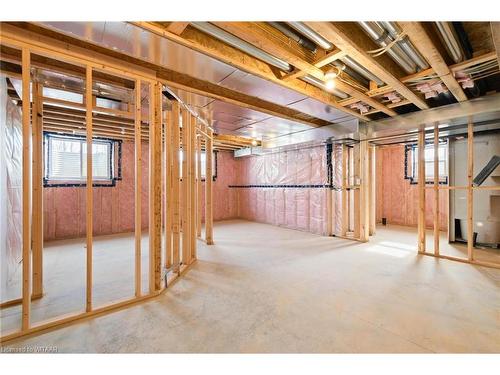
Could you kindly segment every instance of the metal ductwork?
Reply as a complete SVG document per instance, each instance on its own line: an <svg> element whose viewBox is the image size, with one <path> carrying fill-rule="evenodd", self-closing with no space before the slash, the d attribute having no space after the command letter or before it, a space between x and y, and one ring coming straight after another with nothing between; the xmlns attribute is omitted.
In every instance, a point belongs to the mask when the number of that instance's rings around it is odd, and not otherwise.
<svg viewBox="0 0 500 375"><path fill-rule="evenodd" d="M292 70L292 66L285 61L278 58L264 51L217 27L207 22L192 22L191 25L197 29L214 37L230 45L247 53L252 56L280 69L288 72Z"/></svg>
<svg viewBox="0 0 500 375"><path fill-rule="evenodd" d="M288 26L289 25L297 31L324 49L329 50L333 48L333 44L332 44L327 40L313 30L309 27L301 22L288 22Z"/></svg>
<svg viewBox="0 0 500 375"><path fill-rule="evenodd" d="M415 48L407 36L398 41L397 43L413 62L415 62L420 70L428 69L429 67L427 62L419 52ZM394 40L399 37L402 31L401 32L400 28L393 22L384 21L379 23L389 34Z"/></svg>
<svg viewBox="0 0 500 375"><path fill-rule="evenodd" d="M388 31L383 28L376 22L358 22L363 29L375 42L377 44L382 47L385 47L393 41L388 32ZM399 65L404 69L406 73L411 74L416 72L417 64L412 60L408 57L397 43L387 50L387 52L396 62Z"/></svg>
<svg viewBox="0 0 500 375"><path fill-rule="evenodd" d="M286 36L295 41L300 45L305 48L312 52L316 52L317 48L316 49L316 44L309 39L291 29L285 24L281 22L267 22L272 26L278 30Z"/></svg>
<svg viewBox="0 0 500 375"><path fill-rule="evenodd" d="M378 86L383 86L384 84L385 83L376 76L359 64L354 60L348 56L345 56L339 59L341 61L349 67L357 72L367 79L376 82Z"/></svg>
<svg viewBox="0 0 500 375"><path fill-rule="evenodd" d="M328 89L323 81L315 77L310 75L307 75L301 78L302 80L324 90L332 93L336 96L342 99L347 99L349 96L345 93L344 92L337 89Z"/></svg>
<svg viewBox="0 0 500 375"><path fill-rule="evenodd" d="M464 60L464 55L461 47L455 35L452 25L448 22L436 22L437 29L446 48L449 54L452 58L455 63L458 63Z"/></svg>

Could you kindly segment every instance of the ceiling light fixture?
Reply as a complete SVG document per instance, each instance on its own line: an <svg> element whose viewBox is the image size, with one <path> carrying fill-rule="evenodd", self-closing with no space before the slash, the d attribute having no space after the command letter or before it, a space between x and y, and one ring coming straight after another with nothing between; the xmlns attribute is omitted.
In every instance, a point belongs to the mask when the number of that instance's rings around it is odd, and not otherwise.
<svg viewBox="0 0 500 375"><path fill-rule="evenodd" d="M258 142L257 144L257 140L253 139L252 138L252 143L251 141L252 146L257 146Z"/></svg>
<svg viewBox="0 0 500 375"><path fill-rule="evenodd" d="M337 67L333 67L327 71L324 75L325 85L327 89L331 91L331 90L335 89L336 85L336 78L340 75L340 71L342 71Z"/></svg>

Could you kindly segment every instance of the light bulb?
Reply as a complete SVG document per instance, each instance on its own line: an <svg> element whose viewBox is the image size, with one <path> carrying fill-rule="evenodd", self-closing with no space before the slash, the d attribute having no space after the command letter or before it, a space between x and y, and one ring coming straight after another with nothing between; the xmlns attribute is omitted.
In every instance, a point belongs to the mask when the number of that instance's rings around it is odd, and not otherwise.
<svg viewBox="0 0 500 375"><path fill-rule="evenodd" d="M336 86L336 84L335 79L328 79L325 83L325 85L328 91L329 90L333 90Z"/></svg>
<svg viewBox="0 0 500 375"><path fill-rule="evenodd" d="M254 138L251 143L253 147L254 146L257 146L257 142Z"/></svg>

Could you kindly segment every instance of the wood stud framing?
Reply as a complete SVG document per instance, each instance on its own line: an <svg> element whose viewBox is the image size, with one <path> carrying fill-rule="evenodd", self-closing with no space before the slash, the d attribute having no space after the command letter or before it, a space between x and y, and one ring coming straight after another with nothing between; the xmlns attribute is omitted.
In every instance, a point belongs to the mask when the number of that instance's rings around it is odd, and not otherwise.
<svg viewBox="0 0 500 375"><path fill-rule="evenodd" d="M21 303L21 329L1 337L1 342L50 329L71 322L115 310L158 295L166 286L161 284L161 249L162 181L161 177L162 137L162 84L142 71L133 68L121 69L116 61L93 61L91 55L75 53L71 48L59 51L42 42L22 41L6 36L2 29L2 41L21 49L22 106L23 172L22 199L22 298L2 303L2 308ZM43 175L42 152L42 129L48 129L44 116L52 114L51 103L46 104L42 94L42 85L31 80L31 56L33 52L42 55L49 55L82 66L85 80L84 101L79 107L78 124L86 138L87 149L86 204L86 248L85 311L59 317L33 325L30 321L31 300L43 296L42 268L43 229L41 183ZM98 129L104 118L101 109L95 106L93 94L93 78L101 75L103 71L112 75L125 76L135 82L134 105L126 116L131 122L129 139L135 141L135 171L134 175L135 195L135 264L134 297L97 307L93 306L93 204L92 141L94 137L102 134ZM166 150L170 150L171 181L170 188L172 222L172 262L174 271L179 274L179 146L180 140L179 117L179 102L172 102L171 112L166 113L166 127L172 130ZM150 203L150 272L149 293L142 295L141 286L141 180L142 174L141 163L142 141L149 138L150 145L150 196L155 197ZM141 84L149 85L149 132L141 122ZM194 153L197 147L195 122L193 118L191 137L192 162L190 171L193 183L191 189L194 203L196 160ZM190 223L192 236L196 239L194 215ZM189 264L196 258L195 247L190 250ZM117 119L123 118L124 113L115 114ZM29 102L32 91L33 104ZM62 119L63 124L70 119ZM31 138L34 143L32 151Z"/></svg>
<svg viewBox="0 0 500 375"><path fill-rule="evenodd" d="M426 229L425 206L425 131L421 130L418 135L418 193L419 198L418 215L418 250L420 253L424 253L426 248Z"/></svg>
<svg viewBox="0 0 500 375"><path fill-rule="evenodd" d="M434 254L439 255L440 236L439 225L439 128L437 123L434 127L434 172L434 182L433 186L434 190L434 225L433 229L434 245Z"/></svg>
<svg viewBox="0 0 500 375"><path fill-rule="evenodd" d="M135 173L134 177L135 209L135 220L134 218L135 233L134 237L135 241L135 297L141 297L141 284L142 277L141 266L141 254L142 226L141 217L142 205L141 201L142 189L142 184L141 180L142 172L142 150L141 127L141 113L142 108L141 99L141 80L137 79L135 83L135 110L135 140L134 144L135 150Z"/></svg>

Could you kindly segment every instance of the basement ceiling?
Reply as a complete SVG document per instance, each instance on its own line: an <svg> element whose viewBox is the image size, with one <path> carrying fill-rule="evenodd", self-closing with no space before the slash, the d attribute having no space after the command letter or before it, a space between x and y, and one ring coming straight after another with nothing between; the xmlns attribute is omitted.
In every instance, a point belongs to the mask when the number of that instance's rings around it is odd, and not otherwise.
<svg viewBox="0 0 500 375"><path fill-rule="evenodd" d="M42 25L92 42L163 66L167 68L241 92L246 94L300 111L308 115L331 122L351 120L352 116L292 90L240 70L229 65L158 36L126 22L43 22ZM222 134L230 134L255 137L261 140L286 135L312 127L304 124L279 118L260 112L181 90L172 90L187 104L214 120L214 128Z"/></svg>

